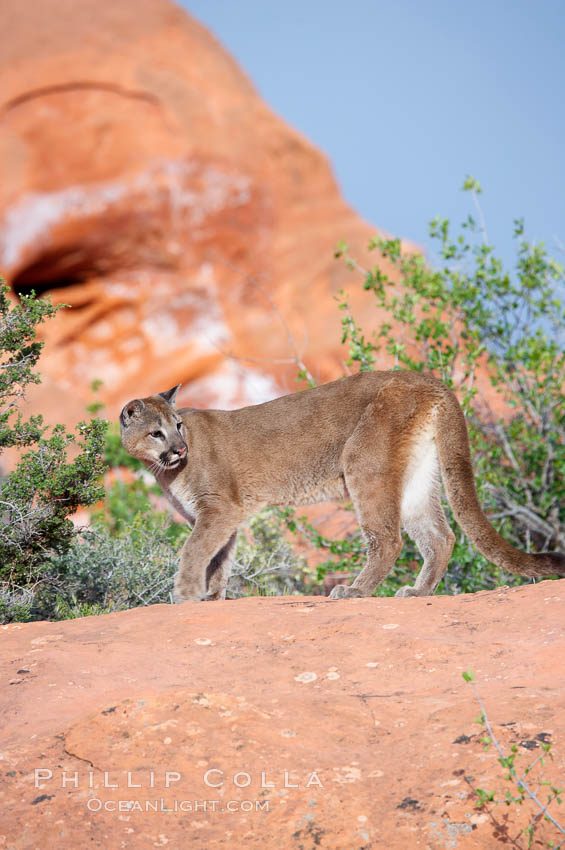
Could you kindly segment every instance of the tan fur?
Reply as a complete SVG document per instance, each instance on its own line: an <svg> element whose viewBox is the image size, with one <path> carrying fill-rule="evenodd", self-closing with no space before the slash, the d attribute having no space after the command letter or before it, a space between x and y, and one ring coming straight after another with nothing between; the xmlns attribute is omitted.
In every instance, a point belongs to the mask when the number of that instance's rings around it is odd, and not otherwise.
<svg viewBox="0 0 565 850"><path fill-rule="evenodd" d="M414 539L425 561L413 587L401 588L397 596L432 595L446 570L455 539L441 507L440 478L457 520L474 545L492 562L512 572L530 576L565 575L565 556L558 553L526 554L511 547L490 525L477 500L464 415L453 393L433 377L412 371L364 373L236 411L174 409L175 388L162 394L128 402L120 417L124 448L152 469L165 495L194 528L182 550L180 568L175 579L175 601L217 599L225 596L238 525L268 505L301 505L347 498L353 501L368 550L366 566L350 587L338 586L332 592L333 597L370 595L392 568L401 550L401 526Z"/></svg>

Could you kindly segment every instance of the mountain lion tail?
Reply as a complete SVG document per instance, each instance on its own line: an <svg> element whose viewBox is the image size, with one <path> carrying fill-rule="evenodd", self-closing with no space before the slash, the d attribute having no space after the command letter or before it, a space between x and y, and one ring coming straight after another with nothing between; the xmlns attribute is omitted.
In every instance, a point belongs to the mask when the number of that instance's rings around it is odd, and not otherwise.
<svg viewBox="0 0 565 850"><path fill-rule="evenodd" d="M555 575L565 576L565 555L558 552L544 552L537 554L527 554L516 549L503 539L489 522L480 505L475 486L466 424L461 407L453 394L449 393L444 396L437 409L436 432L436 442L441 472L449 503L459 524L472 543L489 561L510 572L531 577L539 577Z"/></svg>

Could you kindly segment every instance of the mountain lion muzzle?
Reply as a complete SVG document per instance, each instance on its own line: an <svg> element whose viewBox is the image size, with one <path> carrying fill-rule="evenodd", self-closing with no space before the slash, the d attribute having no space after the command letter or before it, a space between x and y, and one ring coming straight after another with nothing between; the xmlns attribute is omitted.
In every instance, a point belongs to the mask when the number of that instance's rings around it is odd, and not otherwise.
<svg viewBox="0 0 565 850"><path fill-rule="evenodd" d="M401 527L413 538L425 561L414 585L400 589L396 596L420 596L433 594L447 568L455 540L442 509L440 487L441 479L457 521L476 548L495 564L510 572L533 577L565 575L565 555L558 553L527 554L514 549L494 529L482 511L475 488L465 418L454 393L430 375L406 371L362 373L261 404L231 411L174 408L177 388L126 404L119 418L124 448L153 472L166 497L193 528L181 552L174 593L175 602L224 598L239 525L264 507L275 505L302 505L341 499L352 500L367 546L367 564L350 587L336 586L331 597L362 597L370 595L393 567L402 547Z"/></svg>

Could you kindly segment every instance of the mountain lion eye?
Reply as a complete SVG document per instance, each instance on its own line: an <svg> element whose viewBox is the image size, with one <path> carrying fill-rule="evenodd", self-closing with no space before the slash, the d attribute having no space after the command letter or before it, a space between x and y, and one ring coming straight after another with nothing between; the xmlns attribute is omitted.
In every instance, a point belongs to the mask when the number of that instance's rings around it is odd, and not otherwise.
<svg viewBox="0 0 565 850"><path fill-rule="evenodd" d="M157 431L151 432L151 436L155 438L162 438L163 436L162 432L159 430L155 430Z"/></svg>

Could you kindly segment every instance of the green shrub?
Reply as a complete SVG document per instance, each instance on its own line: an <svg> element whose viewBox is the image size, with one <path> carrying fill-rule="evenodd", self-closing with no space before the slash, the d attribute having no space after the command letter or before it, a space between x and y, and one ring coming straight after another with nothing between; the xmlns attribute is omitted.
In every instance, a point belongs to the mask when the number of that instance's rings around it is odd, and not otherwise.
<svg viewBox="0 0 565 850"><path fill-rule="evenodd" d="M22 618L29 606L31 588L40 578L49 554L54 551L64 552L74 537L74 528L69 516L80 506L91 505L103 496L100 478L103 467L101 455L104 443L106 423L97 419L80 423L73 434L60 425L48 430L39 415L24 419L17 407L29 384L41 382L35 368L44 344L36 338L38 325L55 315L58 309L47 300L37 300L33 294L21 296L20 303L13 305L7 297L8 289L0 282L0 452L9 447L20 450L20 460L15 469L0 481L0 614L5 619Z"/></svg>
<svg viewBox="0 0 565 850"><path fill-rule="evenodd" d="M76 537L64 553L53 555L47 565L34 598L34 615L43 619L64 619L88 614L109 613L138 606L171 601L172 579L178 564L177 547L172 544L169 532L169 517L151 510L138 514L130 526L114 534L102 524L98 524Z"/></svg>
<svg viewBox="0 0 565 850"><path fill-rule="evenodd" d="M297 555L288 539L285 527L278 513L270 508L250 520L246 529L238 535L234 565L228 586L228 599L249 595L290 595L300 593L320 593L314 578L315 571L309 568L304 557Z"/></svg>

